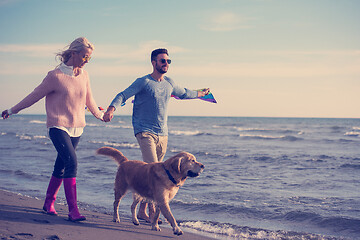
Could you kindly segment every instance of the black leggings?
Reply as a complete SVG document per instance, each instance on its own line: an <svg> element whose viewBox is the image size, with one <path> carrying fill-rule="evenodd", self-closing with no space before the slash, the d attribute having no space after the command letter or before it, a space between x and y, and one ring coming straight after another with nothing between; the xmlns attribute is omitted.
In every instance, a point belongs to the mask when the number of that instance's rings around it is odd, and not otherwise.
<svg viewBox="0 0 360 240"><path fill-rule="evenodd" d="M70 137L67 132L56 128L50 128L49 133L50 138L52 141L58 153L54 166L54 170L52 175L58 178L72 178L76 177L77 169L77 157L75 151L81 137Z"/></svg>

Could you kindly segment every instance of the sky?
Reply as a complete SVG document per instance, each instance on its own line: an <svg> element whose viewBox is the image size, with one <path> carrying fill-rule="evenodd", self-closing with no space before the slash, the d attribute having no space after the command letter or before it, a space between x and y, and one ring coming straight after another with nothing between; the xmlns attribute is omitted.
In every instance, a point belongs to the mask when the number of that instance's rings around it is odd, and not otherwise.
<svg viewBox="0 0 360 240"><path fill-rule="evenodd" d="M91 60L85 67L89 74L94 98L99 106L106 108L117 94L125 89L136 79L152 72L150 53L157 48L167 48L172 61L167 76L172 78L177 85L191 89L210 88L218 103L214 104L199 100L170 100L168 114L174 116L220 116L265 117L350 118L360 118L359 102L360 96L360 1L356 0L186 0L180 1L116 0L0 0L0 111L12 107L39 85L45 76L59 64L54 55L82 35L96 46ZM44 99L19 113L29 114L45 113ZM120 115L132 115L132 104L129 100L126 105L115 112Z"/></svg>

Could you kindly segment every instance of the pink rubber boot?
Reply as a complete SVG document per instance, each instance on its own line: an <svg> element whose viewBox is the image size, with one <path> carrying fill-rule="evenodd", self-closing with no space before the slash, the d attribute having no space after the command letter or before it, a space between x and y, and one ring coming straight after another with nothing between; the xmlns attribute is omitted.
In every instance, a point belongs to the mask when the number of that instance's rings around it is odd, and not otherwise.
<svg viewBox="0 0 360 240"><path fill-rule="evenodd" d="M43 208L44 212L50 215L57 215L54 205L56 198L58 192L62 183L62 179L61 178L57 178L53 176L52 176L50 180L46 194L46 197Z"/></svg>
<svg viewBox="0 0 360 240"><path fill-rule="evenodd" d="M78 209L77 202L76 183L76 178L65 178L63 179L64 183L64 187L66 198L68 205L69 212L68 216L70 221L74 221L74 222L78 221L82 221L86 220L86 218L80 214Z"/></svg>

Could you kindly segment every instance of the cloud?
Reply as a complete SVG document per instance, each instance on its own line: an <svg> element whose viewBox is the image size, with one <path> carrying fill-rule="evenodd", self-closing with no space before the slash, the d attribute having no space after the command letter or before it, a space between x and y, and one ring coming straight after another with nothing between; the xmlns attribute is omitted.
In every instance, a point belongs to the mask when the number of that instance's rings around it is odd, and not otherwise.
<svg viewBox="0 0 360 240"><path fill-rule="evenodd" d="M280 62L265 63L261 62L255 63L210 63L177 65L172 66L169 72L169 76L180 77L219 79L233 79L258 78L262 79L277 78L282 79L303 78L310 79L322 77L326 77L330 78L337 77L360 76L360 71L357 64L350 65L346 64L341 66L334 62L326 63L308 63L304 62L298 63L288 63ZM151 64L125 63L114 63L102 63L90 64L86 66L86 70L91 71L91 76L106 77L136 77L152 71ZM34 75L42 75L50 70L48 61L41 64L34 63L28 64L12 63L0 62L0 75L11 75L15 76Z"/></svg>
<svg viewBox="0 0 360 240"><path fill-rule="evenodd" d="M135 77L152 71L150 60L150 53L154 48L164 47L171 49L171 53L181 53L181 61L171 67L169 74L172 76L208 78L225 78L229 79L244 78L262 78L267 79L272 77L285 78L305 78L343 76L359 76L360 72L358 58L360 50L345 50L305 51L298 50L272 51L231 50L231 52L214 50L204 52L197 50L186 49L179 46L175 46L163 41L154 40L140 43L136 45L106 44L96 44L92 62L86 68L92 76L115 77ZM36 45L28 44L21 45L13 44L0 44L0 75L12 75L16 76L31 75L42 75L58 64L54 60L54 53L64 48L65 44L40 44ZM198 55L205 57L194 63L191 59L191 55L187 52L194 52ZM30 58L8 58L9 54L17 54L21 56L27 56ZM225 62L219 59L227 59ZM210 60L209 55L213 56Z"/></svg>
<svg viewBox="0 0 360 240"><path fill-rule="evenodd" d="M150 55L151 51L157 48L166 48L171 49L171 53L176 53L188 51L186 49L178 46L175 46L163 41L153 40L149 41L143 42L137 45L115 44L95 44L95 50L92 56L101 59L116 60L135 61L142 61L145 59L150 59ZM27 56L39 58L49 57L54 56L54 54L61 51L65 49L68 43L56 43L54 44L0 44L0 54L20 54L23 56Z"/></svg>
<svg viewBox="0 0 360 240"><path fill-rule="evenodd" d="M114 44L96 44L92 61L96 61L96 64L90 64L85 67L95 73L93 75L108 76L137 76L139 73L151 71L150 57L151 51L157 48L169 48L171 54L189 51L179 46L175 46L163 41L153 40L140 43L136 45ZM19 76L30 75L41 75L50 70L49 65L54 67L60 63L53 61L56 53L63 50L67 44L63 43L58 43L54 44L0 44L0 75L15 75ZM10 55L16 55L15 61L8 57Z"/></svg>
<svg viewBox="0 0 360 240"><path fill-rule="evenodd" d="M107 44L99 44L95 46L94 57L102 59L115 59L119 61L133 62L137 62L146 60L150 60L151 51L157 48L164 48L171 49L171 53L187 52L186 49L178 46L174 46L166 42L155 40L144 42L137 45L129 46L131 45Z"/></svg>
<svg viewBox="0 0 360 240"><path fill-rule="evenodd" d="M16 54L18 53L26 56L39 57L47 57L53 55L53 54L62 50L66 44L0 44L0 54L5 53L3 54L10 53Z"/></svg>
<svg viewBox="0 0 360 240"><path fill-rule="evenodd" d="M251 26L246 22L249 20L232 12L228 11L225 12L208 13L207 12L203 18L203 22L199 24L199 26L202 30L216 32L225 32L237 30L239 29L250 28Z"/></svg>

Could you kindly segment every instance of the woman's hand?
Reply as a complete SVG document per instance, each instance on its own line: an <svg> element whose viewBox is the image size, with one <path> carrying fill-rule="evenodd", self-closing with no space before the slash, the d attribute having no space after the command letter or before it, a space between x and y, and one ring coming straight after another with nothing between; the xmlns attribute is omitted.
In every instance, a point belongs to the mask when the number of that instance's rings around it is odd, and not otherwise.
<svg viewBox="0 0 360 240"><path fill-rule="evenodd" d="M104 114L103 119L105 122L110 122L113 117L113 113L115 110L116 109L112 106L110 106Z"/></svg>

